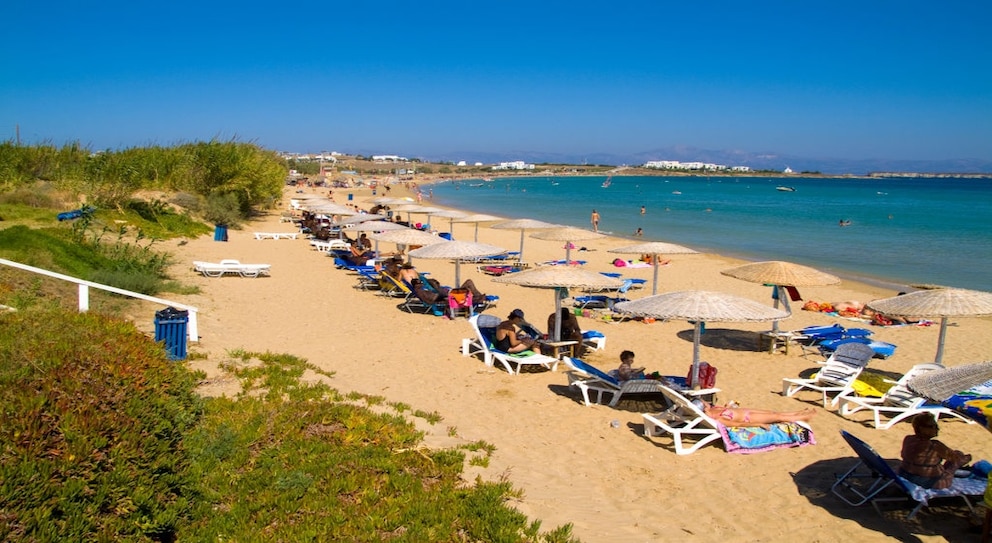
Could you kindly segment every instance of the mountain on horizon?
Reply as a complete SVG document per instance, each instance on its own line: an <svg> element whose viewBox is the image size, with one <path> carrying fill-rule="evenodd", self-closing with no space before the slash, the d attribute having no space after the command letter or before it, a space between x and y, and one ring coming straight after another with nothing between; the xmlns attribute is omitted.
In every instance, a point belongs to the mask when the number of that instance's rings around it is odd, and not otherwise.
<svg viewBox="0 0 992 543"><path fill-rule="evenodd" d="M434 162L457 162L463 160L469 163L480 162L487 164L520 160L530 163L625 165L636 166L650 161L665 160L712 163L728 166L747 166L754 170L783 171L787 167L796 172L817 172L836 175L846 174L861 175L877 172L910 173L992 173L992 161L979 159L914 160L900 159L853 159L804 157L771 153L755 153L737 150L710 150L684 146L673 146L629 154L596 153L582 154L532 152L534 151L500 152L459 151L423 158Z"/></svg>

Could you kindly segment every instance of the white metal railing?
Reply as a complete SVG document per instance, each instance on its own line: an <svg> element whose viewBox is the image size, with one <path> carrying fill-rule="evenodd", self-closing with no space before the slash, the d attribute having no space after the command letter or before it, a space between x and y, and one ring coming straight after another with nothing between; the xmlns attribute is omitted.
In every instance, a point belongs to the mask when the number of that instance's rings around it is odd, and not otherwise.
<svg viewBox="0 0 992 543"><path fill-rule="evenodd" d="M79 279L54 272L3 259L0 259L0 264L65 281L78 284L78 306L81 313L89 310L89 291L90 287L176 308L183 309L189 312L187 330L189 342L198 342L198 332L197 319L198 309L192 306L134 292L110 286Z"/></svg>

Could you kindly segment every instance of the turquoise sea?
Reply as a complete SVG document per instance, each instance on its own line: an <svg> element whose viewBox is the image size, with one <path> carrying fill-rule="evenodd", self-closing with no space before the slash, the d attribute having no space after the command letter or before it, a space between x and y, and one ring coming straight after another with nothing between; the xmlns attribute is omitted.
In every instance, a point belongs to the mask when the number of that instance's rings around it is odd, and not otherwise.
<svg viewBox="0 0 992 543"><path fill-rule="evenodd" d="M654 177L612 176L609 188L601 187L606 177L532 177L460 180L431 185L434 203L511 218L532 218L589 229L592 209L600 212L600 231L633 238L636 228L643 228L643 240L660 240L689 246L702 252L711 252L753 260L789 260L850 278L898 287L922 283L992 291L992 180L951 178L881 178ZM794 193L776 190L778 186L795 187ZM850 221L850 226L838 226L841 221Z"/></svg>

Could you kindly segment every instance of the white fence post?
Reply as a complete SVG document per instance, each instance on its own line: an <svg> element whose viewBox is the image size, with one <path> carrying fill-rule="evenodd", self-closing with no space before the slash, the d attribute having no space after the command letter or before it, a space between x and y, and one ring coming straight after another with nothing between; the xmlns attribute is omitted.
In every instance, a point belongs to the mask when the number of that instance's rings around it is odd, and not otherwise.
<svg viewBox="0 0 992 543"><path fill-rule="evenodd" d="M78 284L78 306L80 312L84 312L88 311L89 307L89 289L88 285L82 284Z"/></svg>
<svg viewBox="0 0 992 543"><path fill-rule="evenodd" d="M131 297L167 306L183 309L189 311L189 319L187 327L187 335L190 342L198 342L197 308L187 305L110 286L84 280L0 258L0 265L4 265L30 272L73 283L78 284L78 304L80 312L86 312L89 308L89 291L90 287Z"/></svg>

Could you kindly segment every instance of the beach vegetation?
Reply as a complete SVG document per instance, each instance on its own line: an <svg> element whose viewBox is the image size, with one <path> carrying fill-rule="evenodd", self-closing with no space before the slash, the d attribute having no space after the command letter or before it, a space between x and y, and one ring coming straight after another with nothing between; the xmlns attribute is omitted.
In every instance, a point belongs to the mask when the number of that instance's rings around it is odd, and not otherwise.
<svg viewBox="0 0 992 543"><path fill-rule="evenodd" d="M43 180L49 182L57 189L72 194L100 208L125 209L138 191L147 190L190 193L206 198L230 195L236 203L235 208L242 219L250 217L256 210L269 207L281 196L283 182L288 172L287 162L275 153L249 142L215 141L184 143L170 147L160 146L135 147L120 150L92 152L75 142L59 147L49 144L26 146L7 141L0 143L0 193L7 193Z"/></svg>
<svg viewBox="0 0 992 543"><path fill-rule="evenodd" d="M234 397L201 398L194 390L204 376L166 358L164 350L127 322L99 314L43 308L0 314L0 396L6 407L0 414L0 476L4 482L0 487L0 539L38 541L126 540L131 541L385 541L575 541L569 524L542 533L540 521L531 521L508 504L522 495L505 480L465 482L462 477L466 452L479 453L470 463L485 466L494 448L483 441L439 451L424 447L414 425L395 412L377 412L346 399L327 384L330 374L293 355L232 350L220 365L240 382L241 391Z"/></svg>

